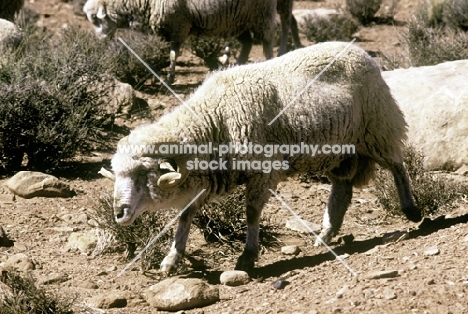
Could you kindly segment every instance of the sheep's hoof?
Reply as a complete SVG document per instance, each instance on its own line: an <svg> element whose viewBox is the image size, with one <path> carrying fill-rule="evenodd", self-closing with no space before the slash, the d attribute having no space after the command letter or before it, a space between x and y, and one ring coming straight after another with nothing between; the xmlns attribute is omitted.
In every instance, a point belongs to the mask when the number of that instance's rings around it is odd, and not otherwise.
<svg viewBox="0 0 468 314"><path fill-rule="evenodd" d="M403 207L403 212L407 218L409 220L413 222L417 222L421 221L422 217L422 215L421 211L418 207L414 206L410 206L412 207L404 208Z"/></svg>
<svg viewBox="0 0 468 314"><path fill-rule="evenodd" d="M177 264L182 257L183 256L177 253L178 254L170 255L166 256L163 260L160 267L160 271L165 273L169 273L174 270Z"/></svg>
<svg viewBox="0 0 468 314"><path fill-rule="evenodd" d="M242 254L238 259L236 265L235 270L241 270L246 272L250 272L254 267L256 258L257 258L257 254L254 253L250 251L245 250Z"/></svg>
<svg viewBox="0 0 468 314"><path fill-rule="evenodd" d="M322 230L318 237L321 239L316 239L314 246L317 247L323 245L323 243L327 244L330 243L331 240L334 235L334 233L331 228L327 228Z"/></svg>

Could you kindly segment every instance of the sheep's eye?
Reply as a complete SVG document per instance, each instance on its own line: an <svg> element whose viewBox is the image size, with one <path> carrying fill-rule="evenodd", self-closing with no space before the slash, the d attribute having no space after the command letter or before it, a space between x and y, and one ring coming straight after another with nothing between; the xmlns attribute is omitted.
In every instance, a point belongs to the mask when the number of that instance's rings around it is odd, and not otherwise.
<svg viewBox="0 0 468 314"><path fill-rule="evenodd" d="M142 177L147 175L148 173L148 171L146 170L140 170L139 172L139 176L143 176Z"/></svg>

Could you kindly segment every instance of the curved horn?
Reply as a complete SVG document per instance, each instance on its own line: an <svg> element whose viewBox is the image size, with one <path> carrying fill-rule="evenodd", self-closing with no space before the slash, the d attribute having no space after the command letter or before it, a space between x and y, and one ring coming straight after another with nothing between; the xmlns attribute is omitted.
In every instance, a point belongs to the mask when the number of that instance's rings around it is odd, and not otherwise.
<svg viewBox="0 0 468 314"><path fill-rule="evenodd" d="M177 172L171 172L164 174L158 179L157 184L160 188L165 190L173 188L183 183L188 176L190 171L185 166L178 166ZM180 163L184 164L184 161Z"/></svg>

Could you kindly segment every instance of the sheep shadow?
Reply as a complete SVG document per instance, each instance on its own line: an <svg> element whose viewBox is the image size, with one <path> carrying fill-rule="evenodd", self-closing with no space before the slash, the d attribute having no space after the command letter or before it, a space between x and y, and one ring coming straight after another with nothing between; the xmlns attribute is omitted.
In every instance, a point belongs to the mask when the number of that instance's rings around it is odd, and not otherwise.
<svg viewBox="0 0 468 314"><path fill-rule="evenodd" d="M335 256L328 252L312 256L307 256L286 260L279 261L271 264L254 269L251 275L258 278L264 278L277 277L288 271L300 269L316 266L326 261L334 260ZM428 218L425 218L416 229L409 232L409 238L414 239L419 237L423 237L443 229L449 228L454 225L462 223L468 223L468 214L467 214L451 218L445 218L445 216L440 216L432 220ZM363 253L383 243L383 237L379 236L374 238L361 241L354 241L334 248L334 251L339 255L347 254L351 255L357 253Z"/></svg>
<svg viewBox="0 0 468 314"><path fill-rule="evenodd" d="M271 264L255 268L249 275L253 278L264 279L278 277L289 271L301 269L317 266L327 261L335 260L335 256L329 252L323 253L311 256L304 256L291 259L278 261ZM445 218L445 216L440 216L434 219L425 218L416 229L409 232L409 238L412 239L429 235L443 229L449 228L454 225L462 223L468 223L468 213L460 216L451 218ZM354 241L335 247L334 250L338 255L362 253L367 251L383 243L383 237L380 236L369 239L360 241ZM219 284L219 276L222 271L206 271L204 277L212 284Z"/></svg>

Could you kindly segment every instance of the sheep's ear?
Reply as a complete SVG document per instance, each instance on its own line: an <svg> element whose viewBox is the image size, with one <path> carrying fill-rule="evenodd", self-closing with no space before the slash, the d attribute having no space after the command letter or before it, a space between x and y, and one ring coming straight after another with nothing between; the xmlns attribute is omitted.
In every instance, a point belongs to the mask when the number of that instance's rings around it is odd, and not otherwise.
<svg viewBox="0 0 468 314"><path fill-rule="evenodd" d="M104 19L105 18L107 14L106 7L104 5L100 5L98 9L98 11L96 15L96 17L100 19Z"/></svg>

